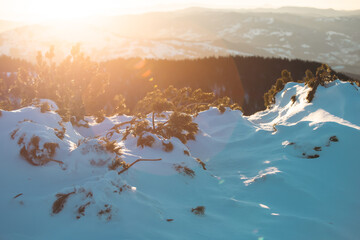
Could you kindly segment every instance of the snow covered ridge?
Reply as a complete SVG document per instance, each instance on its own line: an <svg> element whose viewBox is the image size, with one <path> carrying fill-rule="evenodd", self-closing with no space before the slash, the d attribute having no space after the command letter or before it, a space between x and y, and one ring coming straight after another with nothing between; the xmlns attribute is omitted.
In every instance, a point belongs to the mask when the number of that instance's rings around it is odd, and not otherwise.
<svg viewBox="0 0 360 240"><path fill-rule="evenodd" d="M13 111L2 111L0 119L1 158L0 163L1 214L0 239L235 239L356 239L360 234L357 218L360 212L359 163L357 145L360 138L360 87L337 80L324 86L319 86L312 102L308 103L306 99L309 88L300 83L287 83L282 91L276 95L276 104L270 109L245 118L241 112L227 109L222 115L216 107L199 113L194 120L200 127L195 141L189 141L185 144L176 138L171 138L173 151L165 151L161 139L154 135L155 142L152 147L138 147L136 138L129 136L121 142L126 124L113 134L110 141L115 141L110 152L103 137L116 125L131 120L130 116L113 116L98 124L94 121L90 121L90 128L76 127L62 121L60 116L53 111L42 113L40 108L28 107ZM162 159L158 161L139 161L121 174L108 168L120 147L122 153L121 157L128 165L139 159ZM24 147L34 160L49 159L41 165L31 164L20 152ZM45 143L53 143L53 147L45 147ZM290 99L296 94L296 102ZM198 157L205 164L199 164Z"/></svg>

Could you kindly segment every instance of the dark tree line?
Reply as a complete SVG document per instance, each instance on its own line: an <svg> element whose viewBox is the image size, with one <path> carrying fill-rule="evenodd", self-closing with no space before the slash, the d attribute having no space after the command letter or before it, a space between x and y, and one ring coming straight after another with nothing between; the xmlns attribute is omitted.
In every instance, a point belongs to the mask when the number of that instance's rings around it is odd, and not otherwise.
<svg viewBox="0 0 360 240"><path fill-rule="evenodd" d="M6 72L17 72L18 68L22 68L31 69L35 67L30 63L25 60L17 59L19 58L14 58L4 55L0 55L0 74L4 74Z"/></svg>
<svg viewBox="0 0 360 240"><path fill-rule="evenodd" d="M153 91L154 87L163 90L172 85L177 88L190 87L194 89L200 88L206 92L213 92L219 97L229 96L232 103L238 103L243 109L244 113L248 115L265 108L263 96L281 76L284 69L291 73L291 77L295 81L305 79L307 70L315 73L322 63L301 60L297 59L293 60L276 58L250 57L237 56L188 60L162 60L133 58L127 59L121 58L100 63L96 63L87 58L75 46L69 57L55 67L52 61L53 56L50 49L46 56L39 55L35 66L24 61L4 56L0 56L0 91L4 92L10 89L14 92L17 85L29 88L27 98L37 97L50 98L58 102L69 115L79 115L99 113L99 116L116 112L124 112L124 97L126 106L133 112L138 101L145 97L146 93ZM8 76L5 72L16 72L20 67L19 76L14 75ZM33 79L30 85L25 86L24 77ZM350 79L346 76L337 72L337 76L344 80ZM75 101L82 103L78 106L71 105ZM29 76L29 72L37 74Z"/></svg>
<svg viewBox="0 0 360 240"><path fill-rule="evenodd" d="M31 105L40 106L40 99L50 99L56 102L59 108L58 112L66 122L70 120L75 124L79 124L79 120L84 120L84 116L95 116L98 121L102 121L104 117L119 114L130 113L126 106L124 97L121 93L126 89L124 82L115 80L110 81L109 73L104 65L92 61L80 51L80 46L76 45L72 49L70 54L58 64L53 61L55 48L51 47L45 54L38 52L35 65L30 68L19 67L17 73L9 77L5 73L5 80L0 78L0 109L11 110ZM207 110L210 106L218 107L220 112L224 112L227 106L233 109L241 109L236 103L232 103L229 97L218 98L213 92L205 92L200 89L194 90L189 87L178 89L169 85L164 92L150 79L145 81L152 85L145 95L135 94L133 100L136 104L131 113L140 119L146 117L146 114L152 113L152 132L160 128L155 127L155 114L158 115L165 111L180 113L175 119L181 118L183 113L188 116L188 120L193 118L191 116L202 110ZM142 83L131 82L134 88L144 90ZM41 112L47 111L50 107L41 105ZM151 72L145 73L147 77L151 76ZM141 77L145 77L143 72Z"/></svg>
<svg viewBox="0 0 360 240"><path fill-rule="evenodd" d="M227 96L240 105L243 109L245 114L249 115L257 111L265 109L263 96L272 86L281 75L282 70L286 69L290 72L294 81L302 80L305 76L306 69L315 73L322 63L301 60L297 59L294 60L275 58L231 56L231 57L210 58L190 60L157 60L153 59L143 60L138 58L128 59L118 59L101 63L110 75L110 83L112 91L119 92L124 95L128 107L132 109L139 98L141 98L156 85L161 89L165 89L170 85L180 88L185 87L200 88L207 92L213 92L220 97ZM347 76L337 73L341 79L348 80Z"/></svg>

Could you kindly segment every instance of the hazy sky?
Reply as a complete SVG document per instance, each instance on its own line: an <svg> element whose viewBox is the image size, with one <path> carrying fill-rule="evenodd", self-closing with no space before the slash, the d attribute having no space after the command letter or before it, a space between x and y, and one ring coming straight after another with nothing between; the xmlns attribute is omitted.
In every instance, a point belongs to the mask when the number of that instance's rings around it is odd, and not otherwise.
<svg viewBox="0 0 360 240"><path fill-rule="evenodd" d="M216 8L249 8L268 7L275 8L283 6L300 6L322 8L331 8L343 10L351 10L360 9L360 0L279 0L249 0L245 1L233 0L129 0L125 1L121 0L34 0L0 0L0 19L24 21L34 21L52 19L69 19L75 17L81 17L93 15L115 15L129 13L135 13L158 10L170 10L194 6L198 6Z"/></svg>

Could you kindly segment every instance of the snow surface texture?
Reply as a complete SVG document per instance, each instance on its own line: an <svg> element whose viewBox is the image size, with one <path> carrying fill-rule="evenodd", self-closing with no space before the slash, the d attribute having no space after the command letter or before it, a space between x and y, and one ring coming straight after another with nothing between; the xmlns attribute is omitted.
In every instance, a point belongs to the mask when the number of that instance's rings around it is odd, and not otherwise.
<svg viewBox="0 0 360 240"><path fill-rule="evenodd" d="M161 141L157 138L153 147L142 149L136 146L136 138L130 137L125 141L120 141L123 135L115 133L112 137L123 149L123 158L128 164L139 158L163 158L156 162L139 162L120 175L115 171L111 171L106 168L114 156L98 147L100 142L95 136L104 136L114 125L132 119L126 115L107 118L100 124L90 122L90 128L75 128L69 123L61 124L61 118L53 111L41 113L39 108L31 107L9 112L3 111L0 120L0 184L1 194L0 239L217 239L358 239L360 235L359 223L360 205L359 171L360 167L358 143L360 138L360 96L359 87L336 80L325 87L319 86L312 104L306 102L308 88L302 84L288 83L276 97L276 104L270 109L245 118L240 111L227 110L223 115L215 108L200 113L195 119L200 129L195 141L190 141L185 145L175 138L169 140L175 145L172 152L163 151ZM32 166L19 155L19 141L28 142L33 135L41 137L39 155L44 142L54 142L59 144L54 158L65 163L50 162L42 166ZM69 195L61 211L56 214L52 213L52 206L60 193ZM194 176L179 173L174 166L187 166L194 171ZM66 131L63 140L55 134L64 127ZM195 214L197 206L205 206L204 214ZM194 158L199 158L206 163L206 171ZM290 100L293 95L297 96L295 102ZM183 151L189 151L189 157Z"/></svg>

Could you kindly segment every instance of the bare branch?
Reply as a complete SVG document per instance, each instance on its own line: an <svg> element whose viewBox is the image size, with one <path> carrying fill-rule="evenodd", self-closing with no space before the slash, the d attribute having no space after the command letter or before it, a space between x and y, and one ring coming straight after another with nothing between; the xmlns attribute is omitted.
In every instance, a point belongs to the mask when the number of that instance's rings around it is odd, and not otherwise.
<svg viewBox="0 0 360 240"><path fill-rule="evenodd" d="M22 193L18 194L17 195L12 198L15 199L20 196L24 194Z"/></svg>
<svg viewBox="0 0 360 240"><path fill-rule="evenodd" d="M119 175L124 172L126 171L136 163L138 162L145 161L159 161L163 159L160 158L158 159L138 159L136 160L125 168L119 172L118 173Z"/></svg>

